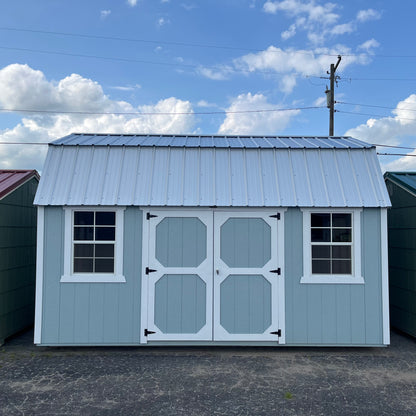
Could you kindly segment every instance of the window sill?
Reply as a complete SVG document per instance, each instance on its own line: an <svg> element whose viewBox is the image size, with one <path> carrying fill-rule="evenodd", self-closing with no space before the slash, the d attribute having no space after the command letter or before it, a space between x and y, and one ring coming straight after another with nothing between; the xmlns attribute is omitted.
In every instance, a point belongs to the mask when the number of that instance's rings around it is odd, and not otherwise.
<svg viewBox="0 0 416 416"><path fill-rule="evenodd" d="M314 275L312 276L302 276L300 282L302 284L365 284L364 278L361 276L355 276L333 275Z"/></svg>
<svg viewBox="0 0 416 416"><path fill-rule="evenodd" d="M123 275L95 274L74 274L72 275L63 275L60 280L61 283L124 283L127 281Z"/></svg>

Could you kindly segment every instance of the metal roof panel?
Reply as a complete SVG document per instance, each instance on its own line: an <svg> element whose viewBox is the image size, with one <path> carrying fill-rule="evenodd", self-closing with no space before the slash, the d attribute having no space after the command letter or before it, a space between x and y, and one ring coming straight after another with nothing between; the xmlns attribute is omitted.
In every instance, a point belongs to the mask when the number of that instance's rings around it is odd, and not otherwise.
<svg viewBox="0 0 416 416"><path fill-rule="evenodd" d="M34 177L39 181L39 175L36 170L0 170L0 199L2 199L8 195L20 186L26 182Z"/></svg>
<svg viewBox="0 0 416 416"><path fill-rule="evenodd" d="M108 135L95 139L90 135L70 135L63 141L72 145L50 145L35 202L40 205L205 206L312 207L382 207L390 205L374 147L357 144L352 139L291 137L287 138L278 137L218 136L118 136L118 145L107 145L114 139ZM135 145L118 146L120 142L130 143L133 137ZM176 140L180 142L180 146L172 145ZM84 145L86 140L95 144ZM107 143L104 147L94 143Z"/></svg>
<svg viewBox="0 0 416 416"><path fill-rule="evenodd" d="M63 145L68 146L86 146L90 145L99 146L138 146L145 147L149 146L164 147L201 147L232 148L236 147L245 148L265 148L269 147L280 148L369 148L374 146L350 137L277 136L218 136L214 135L208 136L180 135L133 135L129 134L125 135L109 134L72 134L55 141L50 144L53 146Z"/></svg>

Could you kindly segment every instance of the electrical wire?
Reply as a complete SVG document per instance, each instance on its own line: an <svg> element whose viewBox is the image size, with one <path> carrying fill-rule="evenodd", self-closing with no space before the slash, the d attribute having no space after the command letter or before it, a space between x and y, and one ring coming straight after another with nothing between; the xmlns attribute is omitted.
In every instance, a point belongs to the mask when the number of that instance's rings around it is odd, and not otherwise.
<svg viewBox="0 0 416 416"><path fill-rule="evenodd" d="M341 77L340 80L349 81L402 81L409 82L416 81L416 78L361 78L357 78Z"/></svg>
<svg viewBox="0 0 416 416"><path fill-rule="evenodd" d="M416 150L416 147L412 147L400 146L392 145L380 144L372 143L373 146L382 147L394 148L401 149Z"/></svg>
<svg viewBox="0 0 416 416"><path fill-rule="evenodd" d="M416 109L405 108L401 108L399 109L396 107L390 107L378 105L363 104L357 103L352 103L340 101L335 101L335 103L340 104L358 106L367 107L378 108L395 110L406 111L412 111L416 112Z"/></svg>
<svg viewBox="0 0 416 416"><path fill-rule="evenodd" d="M411 154L395 153L385 153L377 152L377 155L384 156L394 156L411 157L416 157L416 154Z"/></svg>
<svg viewBox="0 0 416 416"><path fill-rule="evenodd" d="M177 115L204 115L227 114L261 113L275 112L294 111L326 108L326 106L308 106L306 107L302 107L267 109L245 110L228 111L226 110L222 111L192 112L102 112L80 111L50 110L22 109L16 109L0 108L0 112L18 112L25 113L58 114L92 115L120 115L143 116Z"/></svg>
<svg viewBox="0 0 416 416"><path fill-rule="evenodd" d="M355 115L368 116L372 117L391 118L397 120L403 120L416 121L416 118L410 118L395 116L387 115L373 114L367 113L355 112L340 110L336 109L338 110L334 110L338 113L350 114Z"/></svg>
<svg viewBox="0 0 416 416"><path fill-rule="evenodd" d="M24 29L8 27L0 27L0 30L43 34L64 36L106 40L110 40L130 42L154 44L158 45L162 44L176 46L181 46L201 48L206 48L252 52L264 52L266 49L254 48L232 47L233 46L194 43L148 39L130 38L114 36L97 35L83 34L79 33L61 32L29 29ZM325 53L316 53L312 51L288 51L289 53L293 53L305 55L327 56L336 57L340 55L345 56L360 56L363 54L357 54ZM270 50L267 52L276 53L287 53L286 51L280 50Z"/></svg>
<svg viewBox="0 0 416 416"><path fill-rule="evenodd" d="M211 66L191 64L167 62L156 61L137 59L133 58L113 57L97 55L92 55L76 53L56 51L52 51L37 49L0 46L0 49L24 52L63 56L93 59L105 60L117 62L122 62L146 64L155 65L186 68L199 70L208 69L226 73L224 74L237 73L251 74L258 73L274 77L280 77L282 76L275 71L269 71L259 70L253 71L248 69L244 69L223 65L215 65Z"/></svg>
<svg viewBox="0 0 416 416"><path fill-rule="evenodd" d="M107 40L142 43L157 44L163 44L175 46L181 46L203 48L245 51L258 52L263 52L265 49L255 48L250 48L236 47L225 45L220 45L196 43L151 39L131 38L115 36L97 35L78 33L51 31L32 29L27 29L12 27L0 27L0 30L9 31L32 33L73 37ZM360 53L356 54L350 53L328 53L308 51L288 51L292 53L307 55L326 56L336 57L340 55L348 57L359 57L366 54ZM416 58L416 55L398 55L376 54L372 54L367 55L371 57L384 58L408 58L412 59ZM279 51L268 51L275 53L287 53L281 50ZM357 78L357 80L365 80L365 78Z"/></svg>

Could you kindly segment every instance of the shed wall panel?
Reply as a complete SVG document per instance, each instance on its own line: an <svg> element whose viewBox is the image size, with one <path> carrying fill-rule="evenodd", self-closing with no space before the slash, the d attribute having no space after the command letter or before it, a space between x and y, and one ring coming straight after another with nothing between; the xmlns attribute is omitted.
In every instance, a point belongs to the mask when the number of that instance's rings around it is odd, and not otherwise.
<svg viewBox="0 0 416 416"><path fill-rule="evenodd" d="M64 219L64 210L59 207L46 207L45 212L45 243L43 289L43 316L41 345L73 344L82 345L104 345L119 344L132 345L139 344L140 336L140 310L141 270L142 212L136 208L127 208L125 212L124 229L124 264L123 271L126 279L126 283L61 283L60 279L63 273Z"/></svg>
<svg viewBox="0 0 416 416"><path fill-rule="evenodd" d="M0 204L0 346L4 339L33 324L34 320L35 274L36 239L36 208L32 205L38 181L33 178L28 181L1 199Z"/></svg>
<svg viewBox="0 0 416 416"><path fill-rule="evenodd" d="M390 299L391 325L416 337L416 245L415 241L416 237L416 198L405 190L390 181L389 184L390 194L393 206L388 213L389 264L389 281Z"/></svg>
<svg viewBox="0 0 416 416"><path fill-rule="evenodd" d="M378 209L364 209L361 216L362 246L362 270L365 284L361 285L337 284L301 284L300 280L303 273L303 223L302 213L299 209L291 208L285 214L285 271L286 305L286 344L291 345L325 344L330 345L379 345L383 345L382 318L381 262L380 229L380 213Z"/></svg>

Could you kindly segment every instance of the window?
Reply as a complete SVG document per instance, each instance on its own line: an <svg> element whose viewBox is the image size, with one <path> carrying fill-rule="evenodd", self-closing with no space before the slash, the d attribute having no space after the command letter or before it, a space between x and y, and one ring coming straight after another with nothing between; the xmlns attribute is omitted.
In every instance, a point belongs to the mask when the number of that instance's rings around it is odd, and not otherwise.
<svg viewBox="0 0 416 416"><path fill-rule="evenodd" d="M66 209L65 222L65 251L64 274L60 282L121 282L126 281L122 275L122 252L123 220L123 209Z"/></svg>
<svg viewBox="0 0 416 416"><path fill-rule="evenodd" d="M311 243L312 265L312 274L346 274L351 275L352 271L352 230L351 213L311 213Z"/></svg>
<svg viewBox="0 0 416 416"><path fill-rule="evenodd" d="M364 283L361 272L360 224L360 209L355 209L347 212L345 211L303 210L304 226L304 274L300 283Z"/></svg>
<svg viewBox="0 0 416 416"><path fill-rule="evenodd" d="M114 273L114 257L116 218L114 211L74 211L73 246L73 273Z"/></svg>

